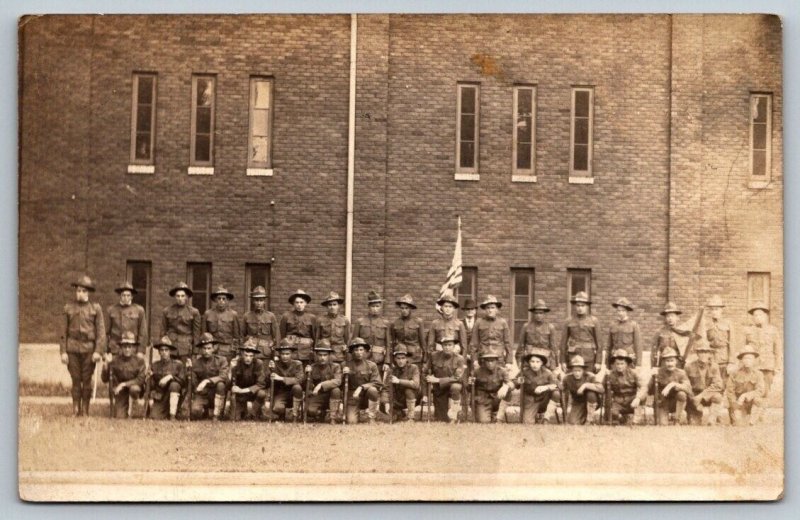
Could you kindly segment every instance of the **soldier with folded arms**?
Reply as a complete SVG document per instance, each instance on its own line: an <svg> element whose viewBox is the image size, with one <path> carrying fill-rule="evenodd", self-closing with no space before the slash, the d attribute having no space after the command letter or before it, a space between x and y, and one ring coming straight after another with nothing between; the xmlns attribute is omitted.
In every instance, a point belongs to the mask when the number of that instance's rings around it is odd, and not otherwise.
<svg viewBox="0 0 800 520"><path fill-rule="evenodd" d="M348 318L340 314L344 300L337 292L330 292L326 298L321 302L322 306L326 307L327 313L317 318L317 323L315 340L318 342L323 339L327 339L332 349L332 361L339 363L346 361L347 348L351 334L351 326Z"/></svg>
<svg viewBox="0 0 800 520"><path fill-rule="evenodd" d="M550 351L543 348L534 348L522 358L523 364L518 377L521 390L521 399L525 399L522 405L524 409L521 419L521 423L545 424L551 422L555 422L554 417L556 407L555 402L560 401L560 392L556 376L547 366L550 356Z"/></svg>
<svg viewBox="0 0 800 520"><path fill-rule="evenodd" d="M101 375L102 381L113 385L114 403L113 417L118 418L126 418L133 415L130 409L142 396L142 391L145 381L145 361L134 354L137 344L133 332L124 332L119 342L120 352L111 362L104 366Z"/></svg>
<svg viewBox="0 0 800 520"><path fill-rule="evenodd" d="M753 345L758 353L758 367L764 376L765 382L765 398L769 396L776 371L780 370L783 365L782 360L782 347L780 333L777 327L769 323L769 307L762 302L757 302L748 311L753 321L752 325L745 330L745 343Z"/></svg>
<svg viewBox="0 0 800 520"><path fill-rule="evenodd" d="M348 406L346 412L346 420L348 424L358 424L360 411L366 410L367 422L373 424L376 418L382 384L381 375L376 363L368 359L368 353L371 347L370 343L359 337L355 337L349 345L350 359L342 364L342 375L349 377L349 389L351 393L348 400Z"/></svg>
<svg viewBox="0 0 800 520"><path fill-rule="evenodd" d="M151 397L153 401L150 417L157 420L166 419L173 420L177 418L181 395L186 386L186 368L180 360L171 358L173 354L177 354L178 349L166 335L158 342L154 346L158 351L160 359L153 363L147 375L151 378Z"/></svg>
<svg viewBox="0 0 800 520"><path fill-rule="evenodd" d="M242 338L238 313L229 307L229 302L234 299L234 295L223 286L219 286L210 294L214 302L214 306L206 311L202 318L201 331L211 333L218 347L217 355L224 356L230 363L237 354L237 350L241 343Z"/></svg>
<svg viewBox="0 0 800 520"><path fill-rule="evenodd" d="M378 293L374 291L370 291L368 295L368 315L359 319L354 323L353 330L353 337L363 338L371 348L367 358L377 365L379 370L382 370L383 364L390 359L390 353L388 349L391 343L389 321L382 316L383 308L383 301Z"/></svg>
<svg viewBox="0 0 800 520"><path fill-rule="evenodd" d="M481 364L470 379L469 384L475 384L475 421L479 423L506 422L506 409L511 398L514 385L506 368L498 364L498 355L491 352L484 352L480 358Z"/></svg>
<svg viewBox="0 0 800 520"><path fill-rule="evenodd" d="M284 419L287 408L292 408L292 417L296 420L301 412L303 400L303 389L305 382L305 374L301 360L293 359L293 354L297 347L287 338L282 338L277 349L278 355L278 360L270 363L270 379L274 381L274 390L275 394L272 398L273 409L269 411L274 419Z"/></svg>
<svg viewBox="0 0 800 520"><path fill-rule="evenodd" d="M330 357L332 352L328 340L323 339L316 346L314 350L315 356L315 362L305 368L306 376L310 379L311 395L306 396L308 408L307 415L313 420L320 422L324 420L326 411L330 412L330 423L335 423L337 419L337 414L341 400L342 392L340 388L342 384L342 370L339 364L332 361Z"/></svg>
<svg viewBox="0 0 800 520"><path fill-rule="evenodd" d="M597 407L600 401L600 396L604 391L603 385L597 381L595 374L587 370L586 364L581 356L574 356L569 363L570 372L563 377L563 391L568 392L570 404L566 419L568 424L572 425L595 424Z"/></svg>
<svg viewBox="0 0 800 520"><path fill-rule="evenodd" d="M193 353L193 348L200 340L202 319L199 311L188 303L188 299L194 294L185 282L180 282L169 291L169 295L174 298L174 303L163 310L161 324L161 336L168 336L173 344L178 348L177 355L179 359L185 363L190 360Z"/></svg>
<svg viewBox="0 0 800 520"><path fill-rule="evenodd" d="M560 359L562 372L566 372L566 361L577 355L583 357L588 367L595 373L599 373L601 362L601 348L599 342L599 322L597 318L590 314L591 301L585 291L580 291L572 297L570 301L574 306L575 315L570 318L565 322L561 336L561 352Z"/></svg>
<svg viewBox="0 0 800 520"><path fill-rule="evenodd" d="M191 369L192 384L196 385L194 392L191 414L193 419L199 419L208 417L210 411L213 421L218 421L224 408L225 400L229 379L229 365L226 357L215 354L215 345L216 341L210 333L202 333L198 346L201 350L201 354L194 359Z"/></svg>
<svg viewBox="0 0 800 520"><path fill-rule="evenodd" d="M722 412L723 392L724 388L718 366L712 360L713 352L704 337L694 347L694 351L697 355L697 359L685 366L686 374L691 384L692 394L687 404L687 411L689 423L695 425L700 424L704 425L715 424Z"/></svg>
<svg viewBox="0 0 800 520"><path fill-rule="evenodd" d="M433 386L431 390L433 403L435 410L435 420L453 423L457 421L461 408L461 393L465 380L466 360L460 355L454 353L454 347L458 340L455 335L446 335L440 338L442 350L433 352L428 359L426 382Z"/></svg>
<svg viewBox="0 0 800 520"><path fill-rule="evenodd" d="M147 317L143 307L133 302L133 297L137 292L130 282L125 281L117 286L114 290L119 296L119 302L108 307L106 314L108 322L106 329L108 334L106 360L111 361L119 352L119 346L123 333L132 332L137 343L136 355L143 359L148 340L147 327Z"/></svg>
<svg viewBox="0 0 800 520"><path fill-rule="evenodd" d="M313 349L314 345L315 329L317 325L316 316L305 309L311 300L311 296L301 289L297 289L288 299L293 308L282 315L280 322L280 338L288 338L297 348L294 354L302 363L305 368L313 362L314 353Z"/></svg>
<svg viewBox="0 0 800 520"><path fill-rule="evenodd" d="M654 368L654 373L649 385L649 392L653 394L656 390L662 394L658 396L658 405L654 411L657 424L662 425L670 425L670 414L674 414L675 423L682 425L687 424L686 410L687 402L692 394L692 387L686 372L678 367L678 351L667 347L661 354L663 366Z"/></svg>
<svg viewBox="0 0 800 520"><path fill-rule="evenodd" d="M620 349L613 352L611 357L612 369L604 376L609 380L603 384L610 393L610 408L608 412L611 424L628 424L633 422L631 417L639 406L643 404L647 396L648 387L633 367L633 360L625 349Z"/></svg>
<svg viewBox="0 0 800 520"><path fill-rule="evenodd" d="M729 375L725 391L728 402L731 424L738 426L746 424L754 425L761 417L763 398L765 390L764 376L756 366L759 354L753 345L746 344L737 356L740 361L741 365L733 374Z"/></svg>
<svg viewBox="0 0 800 520"><path fill-rule="evenodd" d="M404 343L396 343L392 350L394 360L388 385L393 385L393 395L394 399L392 406L393 420L399 420L403 419L410 422L414 421L416 405L420 390L420 371L418 366L410 362L409 351ZM381 395L381 402L390 403L390 390L386 386ZM405 409L405 415L402 414Z"/></svg>
<svg viewBox="0 0 800 520"><path fill-rule="evenodd" d="M254 308L243 315L240 327L241 335L245 340L252 337L256 340L259 351L257 358L268 361L273 359L273 350L280 340L279 326L275 314L266 309L267 299L267 292L263 286L257 286L249 293Z"/></svg>
<svg viewBox="0 0 800 520"><path fill-rule="evenodd" d="M625 350L634 360L635 366L641 366L642 358L641 331L637 323L629 317L629 313L633 312L634 308L628 299L623 297L618 299L612 306L615 310L617 320L610 326L609 331L607 349L607 353L604 357L610 366L610 353L616 350L621 349Z"/></svg>
<svg viewBox="0 0 800 520"><path fill-rule="evenodd" d="M247 409L248 403L252 403L252 415L255 420L262 420L264 406L267 395L266 384L268 376L268 367L262 360L256 359L256 355L260 354L256 338L249 338L239 349L240 353L239 358L235 364L231 366L231 389L232 397L235 401L233 420L238 420L248 417Z"/></svg>

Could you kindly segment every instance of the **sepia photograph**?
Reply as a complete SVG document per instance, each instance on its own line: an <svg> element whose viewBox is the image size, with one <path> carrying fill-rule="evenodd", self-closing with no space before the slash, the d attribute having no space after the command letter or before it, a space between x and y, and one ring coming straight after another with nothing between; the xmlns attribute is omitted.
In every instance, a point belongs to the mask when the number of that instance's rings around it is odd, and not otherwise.
<svg viewBox="0 0 800 520"><path fill-rule="evenodd" d="M18 242L18 497L29 502L217 502L778 501L784 494L784 343L783 49L781 17L768 14L360 14L27 15L18 19Z"/></svg>

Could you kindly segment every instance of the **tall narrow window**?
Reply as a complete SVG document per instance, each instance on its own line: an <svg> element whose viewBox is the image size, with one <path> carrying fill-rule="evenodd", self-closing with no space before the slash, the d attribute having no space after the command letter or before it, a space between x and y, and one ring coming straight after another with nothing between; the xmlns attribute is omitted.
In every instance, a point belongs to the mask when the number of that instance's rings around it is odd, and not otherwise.
<svg viewBox="0 0 800 520"><path fill-rule="evenodd" d="M253 77L250 81L250 119L248 154L248 174L258 174L260 170L271 169L271 138L272 104L272 82L269 78Z"/></svg>
<svg viewBox="0 0 800 520"><path fill-rule="evenodd" d="M513 343L521 337L521 332L529 317L529 313L528 309L533 306L534 292L534 269L512 269L511 274L511 317L513 321L513 325L511 329Z"/></svg>
<svg viewBox="0 0 800 520"><path fill-rule="evenodd" d="M477 300L477 277L478 279L477 267L462 267L462 281L460 286L454 291L460 307L462 310L466 300L469 299Z"/></svg>
<svg viewBox="0 0 800 520"><path fill-rule="evenodd" d="M131 128L130 161L131 165L154 165L155 130L156 84L156 75L152 73L134 73L132 84L132 105Z"/></svg>
<svg viewBox="0 0 800 520"><path fill-rule="evenodd" d="M592 177L592 150L593 128L593 88L589 87L572 88L572 94L570 156L570 169L569 173L571 177Z"/></svg>
<svg viewBox="0 0 800 520"><path fill-rule="evenodd" d="M150 301L151 273L151 263L146 261L128 261L126 265L126 278L130 281L136 292L133 296L133 302L142 306L145 310L146 315L149 321L150 309L149 305Z"/></svg>
<svg viewBox="0 0 800 520"><path fill-rule="evenodd" d="M770 94L750 94L750 105L751 109L750 122L751 172L754 181L769 181L771 170L772 97Z"/></svg>
<svg viewBox="0 0 800 520"><path fill-rule="evenodd" d="M591 269L569 269L567 273L568 291L568 302L567 306L569 315L571 316L572 308L571 304L569 302L579 291L585 291L591 300Z"/></svg>
<svg viewBox="0 0 800 520"><path fill-rule="evenodd" d="M214 158L215 99L215 76L197 75L192 77L192 103L191 124L190 165L205 167L213 166Z"/></svg>
<svg viewBox="0 0 800 520"><path fill-rule="evenodd" d="M747 301L749 310L755 303L762 303L769 307L770 307L770 272L748 272L747 275L748 288Z"/></svg>
<svg viewBox="0 0 800 520"><path fill-rule="evenodd" d="M536 89L532 86L518 86L514 88L513 101L514 122L513 133L513 148L512 152L513 158L513 165L512 174L523 176L535 176L535 99Z"/></svg>
<svg viewBox="0 0 800 520"><path fill-rule="evenodd" d="M457 114L458 112L457 129L456 173L478 173L479 117L479 94L480 86L475 84L458 84Z"/></svg>
<svg viewBox="0 0 800 520"><path fill-rule="evenodd" d="M201 315L209 308L209 302L211 282L212 266L210 263L187 263L187 283L193 292L192 301L192 305L198 309Z"/></svg>
<svg viewBox="0 0 800 520"><path fill-rule="evenodd" d="M263 286L266 290L267 295L266 308L270 309L270 264L246 264L246 271L245 275L246 281L246 309L252 310L252 300L249 293L257 286Z"/></svg>

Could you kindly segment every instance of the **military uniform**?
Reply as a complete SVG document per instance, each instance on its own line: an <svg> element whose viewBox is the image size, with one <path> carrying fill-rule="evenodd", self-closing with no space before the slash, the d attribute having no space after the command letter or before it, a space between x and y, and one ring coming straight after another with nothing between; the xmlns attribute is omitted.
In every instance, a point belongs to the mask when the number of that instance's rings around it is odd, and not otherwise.
<svg viewBox="0 0 800 520"><path fill-rule="evenodd" d="M106 330L108 335L107 346L107 352L113 355L119 354L119 343L124 332L132 332L137 343L137 353L143 354L149 339L147 333L147 317L143 307L134 303L124 306L119 302L108 307L106 312L108 323ZM128 281L114 289L119 294L124 291L130 291L133 295L137 292Z"/></svg>
<svg viewBox="0 0 800 520"><path fill-rule="evenodd" d="M424 329L424 322L421 318L411 315L407 317L399 317L391 324L391 335L393 346L397 344L403 344L407 349L409 358L409 362L419 366L423 363L425 353L427 349L426 339ZM396 302L398 305L402 303L411 306L412 309L417 309L410 295L406 295Z"/></svg>
<svg viewBox="0 0 800 520"><path fill-rule="evenodd" d="M158 420L176 417L181 393L185 389L187 381L186 368L180 360L171 358L158 360L152 364L150 379L151 397L153 401L150 417ZM167 336L153 347L158 348L163 345L168 346L173 353L177 354L177 349L171 342ZM168 375L173 376L162 386L160 381Z"/></svg>
<svg viewBox="0 0 800 520"><path fill-rule="evenodd" d="M231 387L235 386L249 391L242 393L231 393L231 397L236 401L232 416L233 420L239 420L247 417L247 406L248 402L253 402L253 414L256 419L261 419L264 406L267 395L266 386L269 375L269 368L264 361L254 358L250 364L246 364L243 358L239 358L235 365L231 367ZM250 352L257 356L260 352L256 340L251 338L239 350Z"/></svg>
<svg viewBox="0 0 800 520"><path fill-rule="evenodd" d="M522 330L519 345L516 352L516 356L517 364L521 366L523 357L528 354L535 348L543 348L550 351L549 364L555 367L560 361L555 328L553 324L544 322L540 323L529 321Z"/></svg>
<svg viewBox="0 0 800 520"><path fill-rule="evenodd" d="M405 366L401 367L394 363L391 367L390 375L398 378L398 383L394 384L394 388L392 388L393 401L391 406L394 420L402 419L402 411L406 409L406 414L405 418L410 421L414 421L414 416L416 403L420 395L420 368L415 364L411 363L410 352L404 344L397 342L393 348L393 355L396 359L397 355L402 354L407 356L408 362ZM384 387L381 396L381 402L385 403L389 403L390 399L390 391L389 386L392 384L390 379L386 387Z"/></svg>
<svg viewBox="0 0 800 520"><path fill-rule="evenodd" d="M551 400L558 402L561 397L556 376L547 366L550 351L546 349L536 349L522 357L523 365L519 375L522 414L521 423L535 423L540 424L545 422L545 414L548 410ZM534 370L529 363L530 358L535 356L542 360L542 365L538 370ZM543 389L540 393L536 393L537 388Z"/></svg>
<svg viewBox="0 0 800 520"><path fill-rule="evenodd" d="M718 410L722 403L723 384L718 365L712 362L707 364L697 359L685 366L685 371L691 385L692 393L687 406L687 413L690 424L700 424L703 418L703 407L712 406L712 412L707 422L714 424ZM706 346L703 350L711 350ZM695 350L700 353L701 348Z"/></svg>
<svg viewBox="0 0 800 520"><path fill-rule="evenodd" d="M758 367L764 375L766 392L765 397L769 395L774 377L775 372L782 366L781 356L782 352L780 333L777 327L768 323L756 323L745 329L744 333L745 339L745 343L754 346L759 355L759 360ZM769 309L764 303L756 303L748 312L751 314L760 309L769 314Z"/></svg>
<svg viewBox="0 0 800 520"><path fill-rule="evenodd" d="M249 310L243 315L240 327L242 338L255 338L259 351L258 358L265 360L271 360L273 357L273 349L280 341L279 325L275 314L265 309L259 310ZM266 291L263 287L258 286L251 293L251 299L262 298L267 298Z"/></svg>
<svg viewBox="0 0 800 520"><path fill-rule="evenodd" d="M477 316L468 317L465 315L461 320L464 326L466 333L466 342L464 345L468 346L471 345L473 331L477 320ZM477 309L477 302L473 299L470 298L465 300L462 310L465 312L473 309Z"/></svg>
<svg viewBox="0 0 800 520"><path fill-rule="evenodd" d="M312 393L306 396L308 409L307 410L308 416L319 421L323 421L325 412L329 410L331 414L331 421L333 422L341 401L342 370L340 365L330 359L324 363L316 361L307 368L307 376L310 381L309 387L313 390L317 385L321 385L320 391L316 395ZM314 350L332 352L330 346L318 345Z"/></svg>
<svg viewBox="0 0 800 520"><path fill-rule="evenodd" d="M218 419L224 408L224 402L229 381L229 364L227 359L223 356L212 354L208 359L201 355L193 360L191 371L191 381L195 387L191 413L193 418L202 418L212 411L214 420ZM200 345L214 342L209 333L204 333ZM204 380L210 381L200 392L196 388Z"/></svg>
<svg viewBox="0 0 800 520"><path fill-rule="evenodd" d="M513 352L511 347L510 334L508 323L505 319L499 316L493 318L484 316L477 319L472 336L471 343L468 350L467 355L474 358L489 353L497 355L501 362L507 364L513 364ZM498 309L502 307L502 303L498 301L495 297L488 295L486 299L479 305L483 309L490 304L496 305Z"/></svg>
<svg viewBox="0 0 800 520"><path fill-rule="evenodd" d="M369 359L381 367L387 360L391 358L391 354L388 349L391 343L389 321L381 315L375 317L371 314L358 319L355 323L353 329L353 337L359 337L364 339L371 347ZM368 296L368 304L379 303L384 302L376 292L371 291Z"/></svg>
<svg viewBox="0 0 800 520"><path fill-rule="evenodd" d="M607 347L607 358L610 364L611 353L618 349L624 349L632 358L636 366L641 366L642 356L641 333L638 324L630 318L623 321L618 320L610 326L609 331ZM621 298L611 306L618 308L624 308L631 312L634 308L626 298Z"/></svg>
<svg viewBox="0 0 800 520"><path fill-rule="evenodd" d="M299 414L302 404L303 389L306 376L304 371L302 362L296 359L291 359L287 364L279 359L274 362L274 367L272 373L284 379L274 381L274 390L275 394L272 398L272 410L273 418L283 418L288 407L291 408L295 417ZM295 350L296 346L284 338L281 342L279 350Z"/></svg>
<svg viewBox="0 0 800 520"><path fill-rule="evenodd" d="M198 309L188 304L180 306L176 303L164 308L162 315L160 336L168 336L173 344L177 347L180 359L184 361L192 356L193 347L200 340L202 319ZM185 283L182 282L170 290L169 295L174 296L177 291L182 290L190 297L194 294Z"/></svg>
<svg viewBox="0 0 800 520"><path fill-rule="evenodd" d="M376 363L369 359L357 360L352 358L342 363L342 368L348 367L350 373L345 375L349 380L349 387L348 406L346 412L346 420L348 424L358 423L359 410L367 410L367 419L371 422L375 420L382 384L380 372ZM348 347L351 353L355 347L362 346L368 350L372 347L363 338L355 337ZM362 387L359 397L354 397L353 393L358 387Z"/></svg>
<svg viewBox="0 0 800 520"><path fill-rule="evenodd" d="M634 399L639 399L641 405L647 397L648 388L631 366L632 360L625 351L612 355L612 362L618 357L628 360L628 366L620 373L614 368L605 375L604 384L604 391L609 394L605 397L610 400L608 413L612 422L626 423L635 412L632 406Z"/></svg>
<svg viewBox="0 0 800 520"><path fill-rule="evenodd" d="M120 385L124 383L124 387L114 394L113 413L114 418L128 418L130 400L138 400L142 395L142 391L145 381L145 360L133 355L127 357L122 354L114 357L110 363L104 366L101 375L102 381L110 385L112 392ZM135 341L131 332L120 338L122 345L126 344L135 345Z"/></svg>
<svg viewBox="0 0 800 520"><path fill-rule="evenodd" d="M441 346L442 338L452 336L457 339L457 344L461 345L464 350L468 349L470 344L467 341L467 333L463 322L457 318L455 311L448 319L443 315L433 320L427 336L426 345L428 354L441 350ZM457 309L459 305L457 300L452 294L448 292L437 301L438 306L444 303L450 303ZM470 356L470 352L462 352L463 355ZM428 357L426 354L426 361Z"/></svg>
<svg viewBox="0 0 800 520"><path fill-rule="evenodd" d="M72 382L71 391L75 415L89 415L89 405L92 395L92 376L94 372L96 361L106 350L106 335L102 309L98 303L71 301L64 306L64 331L60 344L60 353L62 357L67 356L67 366ZM90 292L96 291L89 276L84 276L71 285L76 288L80 286L85 288Z"/></svg>
<svg viewBox="0 0 800 520"><path fill-rule="evenodd" d="M206 311L202 317L201 328L201 332L210 332L218 345L217 354L226 357L230 362L237 354L237 350L241 343L242 338L239 317L237 312L229 307L222 310L215 306ZM227 291L224 287L220 286L215 291L211 293L211 298L213 299L220 295L227 296L229 300L233 300L233 294Z"/></svg>
<svg viewBox="0 0 800 520"><path fill-rule="evenodd" d="M706 320L705 327L705 332L706 338L714 353L713 359L719 367L723 380L727 378L728 363L732 363L732 348L735 344L734 337L734 328L732 322L725 318L718 318L711 317ZM721 298L717 296L712 296L708 302L707 307L724 307Z"/></svg>
<svg viewBox="0 0 800 520"><path fill-rule="evenodd" d="M447 422L456 420L461 407L461 394L467 361L461 355L453 353L449 354L443 351L435 351L429 356L426 373L439 378L439 383L432 383L432 394L436 420ZM455 339L451 336L444 336L442 340ZM461 327L463 332L463 325L456 320Z"/></svg>
<svg viewBox="0 0 800 520"><path fill-rule="evenodd" d="M313 354L316 320L316 316L308 311L298 312L293 309L283 314L280 321L280 334L281 338L294 337L290 338L298 348L296 353L297 357L305 366L313 362ZM296 297L300 297L308 303L311 301L311 297L301 289L289 296L289 303L293 303Z"/></svg>
<svg viewBox="0 0 800 520"><path fill-rule="evenodd" d="M604 391L603 386L597 379L596 375L590 371L586 370L586 366L584 360L579 356L575 356L570 363L570 368L577 366L582 366L584 370L579 379L574 373L570 373L564 376L562 383L564 392L569 396L569 410L566 416L567 423L571 425L582 425L586 423L588 419L592 418L599 402L600 396ZM579 394L578 391L584 385L583 393Z"/></svg>
<svg viewBox="0 0 800 520"><path fill-rule="evenodd" d="M483 363L473 374L475 389L475 408L474 412L475 422L482 423L492 422L494 416L501 421L505 421L505 410L500 410L510 402L514 385L506 368L498 364L492 370ZM486 353L480 359L498 359L496 354ZM500 397L499 392L505 387L504 395Z"/></svg>
<svg viewBox="0 0 800 520"><path fill-rule="evenodd" d="M577 355L582 357L587 365L592 368L601 363L600 355L599 330L599 319L589 314L581 316L573 316L565 322L561 336L561 351L560 358L563 362ZM582 303L592 305L586 292L580 291L569 301L573 304Z"/></svg>
<svg viewBox="0 0 800 520"><path fill-rule="evenodd" d="M329 312L324 315L318 317L317 322L315 342L325 339L329 340L332 350L332 360L340 363L346 360L347 347L351 336L351 325L349 319L340 314L332 314ZM331 292L326 299L321 302L322 305L327 307L329 303L336 302L340 305L344 304L344 299L339 296L337 292Z"/></svg>
<svg viewBox="0 0 800 520"><path fill-rule="evenodd" d="M663 366L658 368L656 373L650 381L649 386L649 392L655 394L657 381L658 385L658 405L655 410L657 425L669 425L669 414L674 413L677 420L680 424L685 424L686 420L685 412L688 400L692 393L692 387L685 371L677 367L673 369ZM662 360L678 357L677 351L669 349L662 352ZM667 396L662 395L664 390L671 383L674 383Z"/></svg>
<svg viewBox="0 0 800 520"><path fill-rule="evenodd" d="M725 393L728 401L731 424L736 425L745 425L745 419L749 419L750 424L754 423L760 412L766 387L763 374L759 369L741 366L735 373L729 376L726 385ZM740 359L747 354L758 356L758 352L747 344L744 349L739 353L738 358ZM742 398L742 404L738 400Z"/></svg>
<svg viewBox="0 0 800 520"><path fill-rule="evenodd" d="M683 353L677 341L677 337L687 337L691 335L691 331L682 330L665 323L659 330L655 337L651 351L651 366L655 367L658 365L663 366L661 360L663 352L667 349L671 349L678 353L678 367L683 368L685 364ZM660 313L663 317L669 314L681 315L682 311L673 302L668 302L665 306L664 310Z"/></svg>

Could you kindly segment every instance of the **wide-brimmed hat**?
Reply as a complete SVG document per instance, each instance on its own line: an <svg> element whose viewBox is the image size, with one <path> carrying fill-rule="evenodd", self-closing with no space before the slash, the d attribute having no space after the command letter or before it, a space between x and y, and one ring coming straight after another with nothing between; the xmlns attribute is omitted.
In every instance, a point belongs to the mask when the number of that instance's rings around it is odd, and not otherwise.
<svg viewBox="0 0 800 520"><path fill-rule="evenodd" d="M441 306L445 303L450 303L454 305L458 309L459 305L457 298L453 295L452 291L446 291L437 301L436 303Z"/></svg>
<svg viewBox="0 0 800 520"><path fill-rule="evenodd" d="M581 367L585 368L586 364L584 359L581 355L578 355L574 356L570 359L569 368L576 367Z"/></svg>
<svg viewBox="0 0 800 520"><path fill-rule="evenodd" d="M120 295L124 291L128 291L135 295L139 292L132 286L132 284L128 281L124 281L117 286L113 291Z"/></svg>
<svg viewBox="0 0 800 520"><path fill-rule="evenodd" d="M324 339L319 340L315 346L314 349L315 352L333 352L330 341L326 338L322 338Z"/></svg>
<svg viewBox="0 0 800 520"><path fill-rule="evenodd" d="M742 350L737 354L737 359L741 360L745 355L751 354L755 356L755 357L759 357L759 353L752 344L746 344Z"/></svg>
<svg viewBox="0 0 800 520"><path fill-rule="evenodd" d="M168 291L169 296L174 297L176 293L181 290L185 292L189 298L193 296L193 292L189 286L184 282L180 282Z"/></svg>
<svg viewBox="0 0 800 520"><path fill-rule="evenodd" d="M260 353L260 351L258 348L258 344L257 339L251 336L247 338L247 340L240 346L238 350L247 352Z"/></svg>
<svg viewBox="0 0 800 520"><path fill-rule="evenodd" d="M671 302L667 302L664 308L660 313L660 315L665 316L668 314L672 314L681 315L682 312L675 303Z"/></svg>
<svg viewBox="0 0 800 520"><path fill-rule="evenodd" d="M613 351L611 358L612 362L618 359L622 359L626 360L629 364L633 362L632 356L624 349L619 348Z"/></svg>
<svg viewBox="0 0 800 520"><path fill-rule="evenodd" d="M538 299L531 308L527 309L532 312L539 311L546 312L544 313L550 312L550 308L547 305L543 299Z"/></svg>
<svg viewBox="0 0 800 520"><path fill-rule="evenodd" d="M768 306L763 302L756 302L748 309L748 313L753 314L755 310L762 310L767 313L770 313L770 310Z"/></svg>
<svg viewBox="0 0 800 520"><path fill-rule="evenodd" d="M480 360L487 359L499 359L500 356L495 353L489 352L485 352L480 355Z"/></svg>
<svg viewBox="0 0 800 520"><path fill-rule="evenodd" d="M384 301L381 297L376 291L372 290L368 293L367 297L367 301L368 305L370 304L377 303L381 303Z"/></svg>
<svg viewBox="0 0 800 520"><path fill-rule="evenodd" d="M322 300L321 305L326 307L329 303L336 302L341 305L345 300L336 292L332 291Z"/></svg>
<svg viewBox="0 0 800 520"><path fill-rule="evenodd" d="M119 343L119 345L130 345L134 346L139 344L133 332L129 331L125 331L121 336Z"/></svg>
<svg viewBox="0 0 800 520"><path fill-rule="evenodd" d="M633 311L634 309L633 305L631 303L627 298L623 297L619 298L616 302L612 303L612 307L617 308L624 308L628 310L629 311Z"/></svg>
<svg viewBox="0 0 800 520"><path fill-rule="evenodd" d="M701 336L697 339L695 345L694 343L693 350L696 352L713 352L714 349L711 347L706 338Z"/></svg>
<svg viewBox="0 0 800 520"><path fill-rule="evenodd" d="M589 305L592 303L586 291L579 291L570 299L570 303L574 304L577 303L584 303Z"/></svg>
<svg viewBox="0 0 800 520"><path fill-rule="evenodd" d="M359 337L355 337L357 338L353 338L348 346L348 350L351 350L359 346L363 346L367 350L371 350L371 345L367 341Z"/></svg>
<svg viewBox="0 0 800 520"><path fill-rule="evenodd" d="M234 299L234 295L230 292L223 286L219 285L210 295L212 299L215 298L220 295L225 295L229 300L233 300Z"/></svg>
<svg viewBox="0 0 800 520"><path fill-rule="evenodd" d="M527 352L523 355L523 362L528 362L531 357L536 357L540 358L545 366L547 365L551 354L550 350L540 347L533 347Z"/></svg>
<svg viewBox="0 0 800 520"><path fill-rule="evenodd" d="M400 305L403 304L407 305L413 309L416 309L417 307L413 300L413 298L410 294L406 294L396 300L396 305Z"/></svg>
<svg viewBox="0 0 800 520"><path fill-rule="evenodd" d="M298 346L294 342L287 338L282 338L277 347L276 350L297 350Z"/></svg>
<svg viewBox="0 0 800 520"><path fill-rule="evenodd" d="M266 291L265 287L261 286L256 286L250 293L250 299L264 299L268 297L267 291Z"/></svg>
<svg viewBox="0 0 800 520"><path fill-rule="evenodd" d="M90 292L95 292L96 288L93 282L89 276L83 275L75 281L70 284L70 286L75 288L82 287L86 289Z"/></svg>
<svg viewBox="0 0 800 520"><path fill-rule="evenodd" d="M499 301L496 296L492 295L487 295L481 303L480 306L481 309L485 309L485 307L491 304L495 304L496 305L498 309L502 307L502 302Z"/></svg>
<svg viewBox="0 0 800 520"><path fill-rule="evenodd" d="M676 358L680 357L678 352L674 349L671 347L666 347L661 353L659 357L663 360L663 359Z"/></svg>
<svg viewBox="0 0 800 520"><path fill-rule="evenodd" d="M156 342L153 346L158 349L160 347L164 346L169 348L170 350L177 351L178 349L177 345L174 345L171 340L168 336L163 336L160 340Z"/></svg>
<svg viewBox="0 0 800 520"><path fill-rule="evenodd" d="M446 342L453 342L457 344L460 343L459 339L456 335L449 333L445 333L440 340L441 345L442 344Z"/></svg>
<svg viewBox="0 0 800 520"><path fill-rule="evenodd" d="M200 347L206 344L218 344L219 342L215 339L211 333L206 332L201 334L200 339L196 346Z"/></svg>
<svg viewBox="0 0 800 520"><path fill-rule="evenodd" d="M303 290L302 289L298 289L288 297L288 302L293 304L296 297L300 297L306 301L306 303L309 303L312 299L310 295Z"/></svg>
<svg viewBox="0 0 800 520"><path fill-rule="evenodd" d="M718 307L719 308L725 307L725 305L722 300L722 298L718 295L712 295L709 299L706 305L707 307L712 308Z"/></svg>
<svg viewBox="0 0 800 520"><path fill-rule="evenodd" d="M394 346L392 354L393 356L400 355L400 354L408 356L409 354L408 350L405 344L402 343L398 343Z"/></svg>

